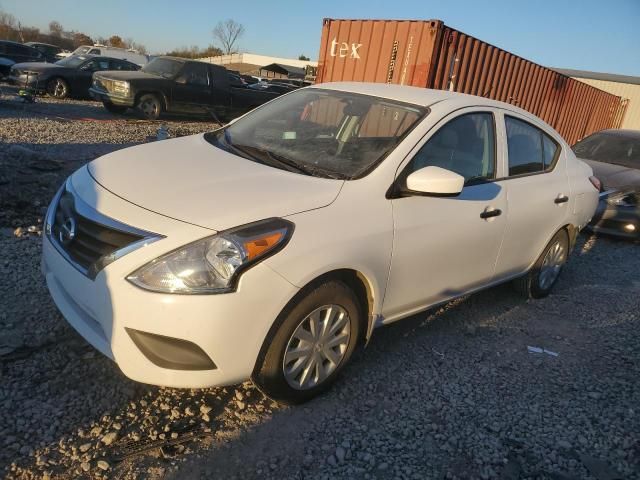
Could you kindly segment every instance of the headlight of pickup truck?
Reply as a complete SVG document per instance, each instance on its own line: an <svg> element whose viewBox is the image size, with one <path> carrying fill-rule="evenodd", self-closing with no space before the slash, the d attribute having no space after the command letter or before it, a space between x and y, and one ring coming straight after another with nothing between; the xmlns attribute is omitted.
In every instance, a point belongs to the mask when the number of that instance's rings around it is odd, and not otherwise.
<svg viewBox="0 0 640 480"><path fill-rule="evenodd" d="M141 288L156 292L186 294L209 294L230 292L235 289L238 278L242 272L259 262L281 250L286 244L291 236L294 227L292 223L283 219L273 218L233 229L196 241L158 258L145 265L127 277L129 281Z"/></svg>
<svg viewBox="0 0 640 480"><path fill-rule="evenodd" d="M130 90L130 86L129 82L125 81L119 81L115 80L117 81L113 81L113 92L119 94L124 95L128 95Z"/></svg>

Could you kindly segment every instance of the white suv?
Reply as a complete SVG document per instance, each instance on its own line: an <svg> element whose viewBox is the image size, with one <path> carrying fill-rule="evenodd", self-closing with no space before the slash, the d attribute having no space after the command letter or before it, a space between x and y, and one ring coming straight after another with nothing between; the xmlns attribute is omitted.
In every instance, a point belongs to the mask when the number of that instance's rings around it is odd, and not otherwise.
<svg viewBox="0 0 640 480"><path fill-rule="evenodd" d="M482 288L512 280L530 297L543 297L551 291L580 229L588 223L598 203L598 182L557 133L537 117L510 105L467 95L409 87L360 83L335 83L299 89L258 108L215 132L124 149L98 159L74 173L54 198L47 215L42 266L51 295L67 320L95 347L114 360L128 377L146 383L179 387L205 387L237 383L250 378L271 397L290 403L305 401L331 384L357 347L367 341L373 329Z"/></svg>

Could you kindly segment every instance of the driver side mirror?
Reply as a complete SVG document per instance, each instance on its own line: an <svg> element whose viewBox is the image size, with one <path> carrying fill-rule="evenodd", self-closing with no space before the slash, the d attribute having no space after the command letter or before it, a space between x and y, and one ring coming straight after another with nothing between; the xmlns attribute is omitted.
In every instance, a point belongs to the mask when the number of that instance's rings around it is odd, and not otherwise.
<svg viewBox="0 0 640 480"><path fill-rule="evenodd" d="M445 196L456 196L460 194L463 188L465 180L464 177L450 170L434 166L428 166L412 172L406 179L406 193L422 195Z"/></svg>

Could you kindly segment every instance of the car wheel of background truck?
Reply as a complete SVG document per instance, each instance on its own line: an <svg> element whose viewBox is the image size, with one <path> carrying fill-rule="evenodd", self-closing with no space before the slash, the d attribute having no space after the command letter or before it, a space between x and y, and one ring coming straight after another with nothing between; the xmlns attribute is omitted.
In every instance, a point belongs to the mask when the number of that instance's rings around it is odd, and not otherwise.
<svg viewBox="0 0 640 480"><path fill-rule="evenodd" d="M102 101L104 107L108 112L116 114L120 114L124 113L127 109L128 108L124 106L114 105L113 103L106 101Z"/></svg>
<svg viewBox="0 0 640 480"><path fill-rule="evenodd" d="M160 100L156 95L152 94L146 94L141 96L137 104L137 109L143 117L149 120L154 120L158 119L162 110L162 104Z"/></svg>
<svg viewBox="0 0 640 480"><path fill-rule="evenodd" d="M326 390L335 380L342 369L349 361L358 343L361 330L360 325L363 317L360 305L355 295L344 283L337 281L327 281L299 294L289 304L279 316L266 339L263 348L266 352L256 366L252 380L267 396L284 403L295 404L304 402Z"/></svg>
<svg viewBox="0 0 640 480"><path fill-rule="evenodd" d="M55 98L63 99L67 97L69 93L69 87L67 82L63 79L58 77L50 80L47 84L47 93L51 96Z"/></svg>
<svg viewBox="0 0 640 480"><path fill-rule="evenodd" d="M524 276L518 279L513 282L515 288L529 298L542 298L548 296L558 279L569 253L569 239L566 231L563 229L556 233L530 271Z"/></svg>

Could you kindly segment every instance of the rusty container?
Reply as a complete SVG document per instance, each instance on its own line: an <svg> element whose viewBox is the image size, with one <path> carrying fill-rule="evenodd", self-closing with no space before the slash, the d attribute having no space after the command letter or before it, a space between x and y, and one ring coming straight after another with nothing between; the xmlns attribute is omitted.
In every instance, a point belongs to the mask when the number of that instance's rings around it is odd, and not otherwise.
<svg viewBox="0 0 640 480"><path fill-rule="evenodd" d="M355 81L398 84L453 91L491 98L516 105L540 117L554 128L571 144L591 133L606 128L620 128L627 103L621 98L561 74L456 30L448 27L440 20L347 20L324 19L316 82Z"/></svg>

